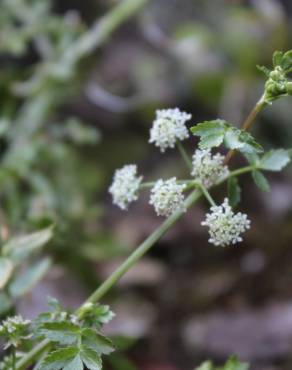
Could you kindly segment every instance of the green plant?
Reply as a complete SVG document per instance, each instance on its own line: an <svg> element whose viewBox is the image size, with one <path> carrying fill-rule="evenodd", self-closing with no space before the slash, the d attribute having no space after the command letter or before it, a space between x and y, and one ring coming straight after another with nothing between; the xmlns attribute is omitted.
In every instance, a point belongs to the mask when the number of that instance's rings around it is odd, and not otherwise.
<svg viewBox="0 0 292 370"><path fill-rule="evenodd" d="M281 171L290 162L290 151L285 149L276 149L265 153L263 148L246 130L250 128L256 116L265 106L281 96L290 95L290 89L282 90L280 96L276 80L274 90L267 83L263 95L245 122L242 129L235 128L231 124L221 120L214 120L200 123L191 128L191 132L200 138L199 147L190 159L181 142L189 137L186 122L191 116L176 109L158 111L150 133L150 141L160 148L162 152L177 145L191 175L187 180L178 180L174 177L168 180L160 179L155 182L142 182L142 177L137 175L137 165L127 165L116 171L110 190L114 203L124 210L128 209L131 202L136 201L141 190L151 188L150 202L158 215L166 217L165 221L135 250L117 270L110 275L75 313L71 314L63 310L58 303L53 301L54 310L50 313L41 314L35 322L37 337L34 339L46 338L41 342L35 345L31 351L21 356L13 368L17 370L25 369L34 362L40 361L37 368L41 370L83 369L84 365L90 369L102 369L101 354L109 354L113 349L109 340L100 334L101 324L108 322L112 315L108 308L97 304L100 300L115 284L184 214L196 202L204 196L210 204L210 211L201 225L209 227L210 243L219 246L227 246L241 242L243 233L251 226L248 216L232 209L240 200L239 176L250 172L255 183L261 190L268 191L268 182L262 171ZM286 85L290 83L289 76L292 66L292 52L274 54L276 60L275 69L281 66ZM227 196L222 204L218 206L210 193L214 187L227 183ZM236 151L241 152L247 162L246 166L231 170L228 166L230 159ZM240 370L247 369L248 365L238 362L235 358L231 358L222 369L227 370ZM211 149L223 144L229 151L225 157L219 153L212 154ZM212 363L208 362L201 365L200 369L214 370Z"/></svg>
<svg viewBox="0 0 292 370"><path fill-rule="evenodd" d="M51 259L48 257L39 258L39 255L44 246L52 237L52 227L51 227L32 233L8 239L7 241L3 243L0 249L0 315L2 315L12 309L13 309L15 299L16 299L22 296L32 289L37 282L43 277L51 265Z"/></svg>

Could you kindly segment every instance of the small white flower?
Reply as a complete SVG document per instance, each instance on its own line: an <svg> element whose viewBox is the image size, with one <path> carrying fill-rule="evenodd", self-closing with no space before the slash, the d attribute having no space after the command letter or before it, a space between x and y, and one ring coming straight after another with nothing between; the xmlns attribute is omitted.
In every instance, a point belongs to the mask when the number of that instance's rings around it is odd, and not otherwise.
<svg viewBox="0 0 292 370"><path fill-rule="evenodd" d="M185 112L180 111L178 108L172 109L156 110L156 118L150 131L150 137L149 142L154 144L158 147L160 147L161 152L164 152L166 148L174 148L175 144L177 140L183 140L189 137L189 133L185 124L187 121L191 119L191 115Z"/></svg>
<svg viewBox="0 0 292 370"><path fill-rule="evenodd" d="M183 203L184 199L183 191L186 186L185 184L178 184L175 177L172 178L165 181L161 179L157 181L152 189L151 188L150 204L153 205L158 216L165 216L167 217L174 213L176 210L186 211Z"/></svg>
<svg viewBox="0 0 292 370"><path fill-rule="evenodd" d="M220 178L227 176L229 172L228 167L224 163L224 156L218 153L213 156L210 149L205 150L196 150L192 158L192 162L193 168L191 174L197 180L201 182L204 186L208 188L215 184Z"/></svg>
<svg viewBox="0 0 292 370"><path fill-rule="evenodd" d="M6 336L7 338L6 344L4 348L5 349L9 348L11 346L17 347L23 339L27 339L31 336L28 333L29 326L31 322L32 321L23 319L22 316L18 315L17 316L9 317L5 320L4 320L0 326L0 335L2 336Z"/></svg>
<svg viewBox="0 0 292 370"><path fill-rule="evenodd" d="M201 224L201 225L209 227L209 236L210 234L209 242L217 246L226 246L231 244L235 244L243 240L241 236L246 230L250 228L250 221L247 217L247 215L240 212L234 213L228 202L226 197L222 205L216 206L211 207L211 212L206 215L206 219Z"/></svg>
<svg viewBox="0 0 292 370"><path fill-rule="evenodd" d="M137 174L137 165L126 165L115 172L112 184L109 189L109 191L112 195L113 199L113 203L120 207L122 210L127 210L130 203L138 199L138 193L140 184L142 180L142 176L138 177Z"/></svg>

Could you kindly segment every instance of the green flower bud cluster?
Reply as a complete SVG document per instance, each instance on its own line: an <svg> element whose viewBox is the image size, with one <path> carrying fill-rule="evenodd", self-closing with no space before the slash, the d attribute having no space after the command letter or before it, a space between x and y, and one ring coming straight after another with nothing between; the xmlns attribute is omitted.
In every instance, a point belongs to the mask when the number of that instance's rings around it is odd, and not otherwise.
<svg viewBox="0 0 292 370"><path fill-rule="evenodd" d="M283 96L292 95L292 82L288 76L292 69L292 55L290 51L285 53L281 52L276 52L273 57L274 69L271 71L264 67L260 67L260 70L263 71L268 78L265 87L265 91L264 98L266 103L271 104L275 100Z"/></svg>

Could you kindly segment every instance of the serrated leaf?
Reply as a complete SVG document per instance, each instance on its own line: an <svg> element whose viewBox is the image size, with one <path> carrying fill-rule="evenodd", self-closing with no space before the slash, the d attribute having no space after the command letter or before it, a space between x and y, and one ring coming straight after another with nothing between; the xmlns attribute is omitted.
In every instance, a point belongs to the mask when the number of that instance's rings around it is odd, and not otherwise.
<svg viewBox="0 0 292 370"><path fill-rule="evenodd" d="M58 370L62 369L73 361L76 356L78 355L79 351L79 349L75 347L68 347L66 348L58 349L58 350L50 352L42 361L38 369L39 370Z"/></svg>
<svg viewBox="0 0 292 370"><path fill-rule="evenodd" d="M273 65L274 67L279 66L281 65L283 56L284 53L281 51L275 51L273 55Z"/></svg>
<svg viewBox="0 0 292 370"><path fill-rule="evenodd" d="M96 333L93 329L89 328L86 328L82 330L82 342L84 346L93 350L99 354L108 354L114 351L114 347L113 344L110 339L100 334Z"/></svg>
<svg viewBox="0 0 292 370"><path fill-rule="evenodd" d="M63 370L83 370L84 368L83 363L79 354L69 363L69 364L65 366Z"/></svg>
<svg viewBox="0 0 292 370"><path fill-rule="evenodd" d="M216 119L218 120L206 121L199 123L195 126L191 127L191 131L195 136L214 135L223 135L225 131L227 123L226 121L220 119Z"/></svg>
<svg viewBox="0 0 292 370"><path fill-rule="evenodd" d="M101 370L102 368L102 363L101 356L93 350L85 347L83 347L80 354L83 362L89 370Z"/></svg>
<svg viewBox="0 0 292 370"><path fill-rule="evenodd" d="M57 342L64 345L71 345L77 341L80 335L80 328L72 323L68 321L62 321L60 322L48 322L40 325L38 329L38 334L40 334L54 342Z"/></svg>
<svg viewBox="0 0 292 370"><path fill-rule="evenodd" d="M260 190L265 191L265 192L270 190L270 187L268 182L266 178L260 171L255 170L253 171L252 172L252 176L255 183Z"/></svg>
<svg viewBox="0 0 292 370"><path fill-rule="evenodd" d="M281 66L284 70L287 73L291 71L292 63L292 50L288 51L282 56L281 61Z"/></svg>
<svg viewBox="0 0 292 370"><path fill-rule="evenodd" d="M270 73L271 71L267 68L265 66L261 66L257 65L257 69L264 73L267 78L269 78Z"/></svg>
<svg viewBox="0 0 292 370"><path fill-rule="evenodd" d="M289 152L283 149L280 149L276 150L272 150L266 153L261 159L259 164L259 168L266 170L273 171L279 171L283 169L290 161L290 159Z"/></svg>
<svg viewBox="0 0 292 370"><path fill-rule="evenodd" d="M191 128L191 132L196 136L200 136L200 140L199 147L202 149L206 149L218 146L222 144L225 132L228 125L224 120L217 119L217 120L201 122Z"/></svg>
<svg viewBox="0 0 292 370"><path fill-rule="evenodd" d="M232 207L235 207L240 202L241 198L241 191L240 187L238 183L238 179L235 177L230 177L228 180L228 196L229 202Z"/></svg>
<svg viewBox="0 0 292 370"><path fill-rule="evenodd" d="M41 279L42 279L45 274L51 266L51 262L50 258L46 258L42 260L31 266L26 270L22 273L16 276L13 279L9 287L10 294L14 297L18 297L25 294Z"/></svg>
<svg viewBox="0 0 292 370"><path fill-rule="evenodd" d="M227 148L232 150L236 149L244 153L259 153L263 151L261 145L257 143L253 137L248 133L242 130L235 128L225 121L217 119L219 120L208 121L202 122L191 128L191 132L196 136L200 137L199 147L202 149L207 149L218 146L223 143Z"/></svg>
<svg viewBox="0 0 292 370"><path fill-rule="evenodd" d="M240 148L240 151L244 153L259 153L263 152L263 149L261 145L255 141L255 140L252 135L245 131L241 131L239 140L243 142L244 144L242 148Z"/></svg>
<svg viewBox="0 0 292 370"><path fill-rule="evenodd" d="M0 257L0 289L2 289L4 288L11 277L13 272L14 267L12 261L8 258L4 257Z"/></svg>
<svg viewBox="0 0 292 370"><path fill-rule="evenodd" d="M37 250L41 248L51 239L53 235L51 227L42 230L37 232L22 236L14 238L10 240L4 245L2 250L4 255L8 256L16 262L23 262L23 260L27 258Z"/></svg>

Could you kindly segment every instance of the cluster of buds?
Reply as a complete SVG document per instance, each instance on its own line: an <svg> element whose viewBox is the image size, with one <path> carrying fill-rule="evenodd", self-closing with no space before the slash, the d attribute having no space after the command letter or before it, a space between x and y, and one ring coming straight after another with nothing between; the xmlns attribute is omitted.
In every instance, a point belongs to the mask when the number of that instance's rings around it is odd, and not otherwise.
<svg viewBox="0 0 292 370"><path fill-rule="evenodd" d="M207 188L211 187L219 180L229 174L228 166L224 165L224 156L219 153L212 155L210 149L206 149L204 150L196 150L192 158L192 164L193 168L191 174L195 179L203 184Z"/></svg>
<svg viewBox="0 0 292 370"><path fill-rule="evenodd" d="M8 319L4 320L0 326L0 336L4 336L8 339L5 346L5 350L11 346L15 347L15 348L19 346L22 340L30 338L29 329L31 322L32 321L23 319L20 315L15 316L7 318Z"/></svg>
<svg viewBox="0 0 292 370"><path fill-rule="evenodd" d="M250 228L250 220L248 220L247 215L240 212L234 213L228 202L228 198L225 198L223 204L218 206L213 206L210 210L211 212L206 215L206 219L201 224L209 228L209 236L210 234L209 242L217 246L226 246L231 244L235 244L242 241L241 234Z"/></svg>
<svg viewBox="0 0 292 370"><path fill-rule="evenodd" d="M182 112L177 108L173 109L157 110L156 113L156 118L150 131L150 136L149 143L153 143L163 152L168 148L174 148L177 141L181 141L188 138L189 134L188 130L186 126L186 122L191 119L191 115L185 112Z"/></svg>
<svg viewBox="0 0 292 370"><path fill-rule="evenodd" d="M211 207L211 213L207 215L206 220L201 224L209 227L210 238L209 242L214 244L223 246L236 243L242 240L241 235L249 226L249 221L246 215L240 213L234 214L226 199L221 206ZM150 132L150 137L149 142L154 144L163 152L168 148L173 148L177 142L189 138L189 133L185 123L191 118L191 115L185 112L181 112L178 108L173 109L158 110ZM166 180L160 179L154 183L150 193L150 203L158 216L168 217L177 212L182 212L186 211L184 191L188 188L186 182L179 181L174 177ZM229 173L228 167L224 163L224 156L219 153L213 155L210 149L195 150L192 159L192 168L191 172L192 180L189 180L194 186L200 184L206 188L210 188L223 178L227 177ZM113 199L113 203L118 206L123 210L128 210L129 204L138 199L139 191L142 185L142 176L137 176L137 165L126 165L115 172L112 184L109 189Z"/></svg>

